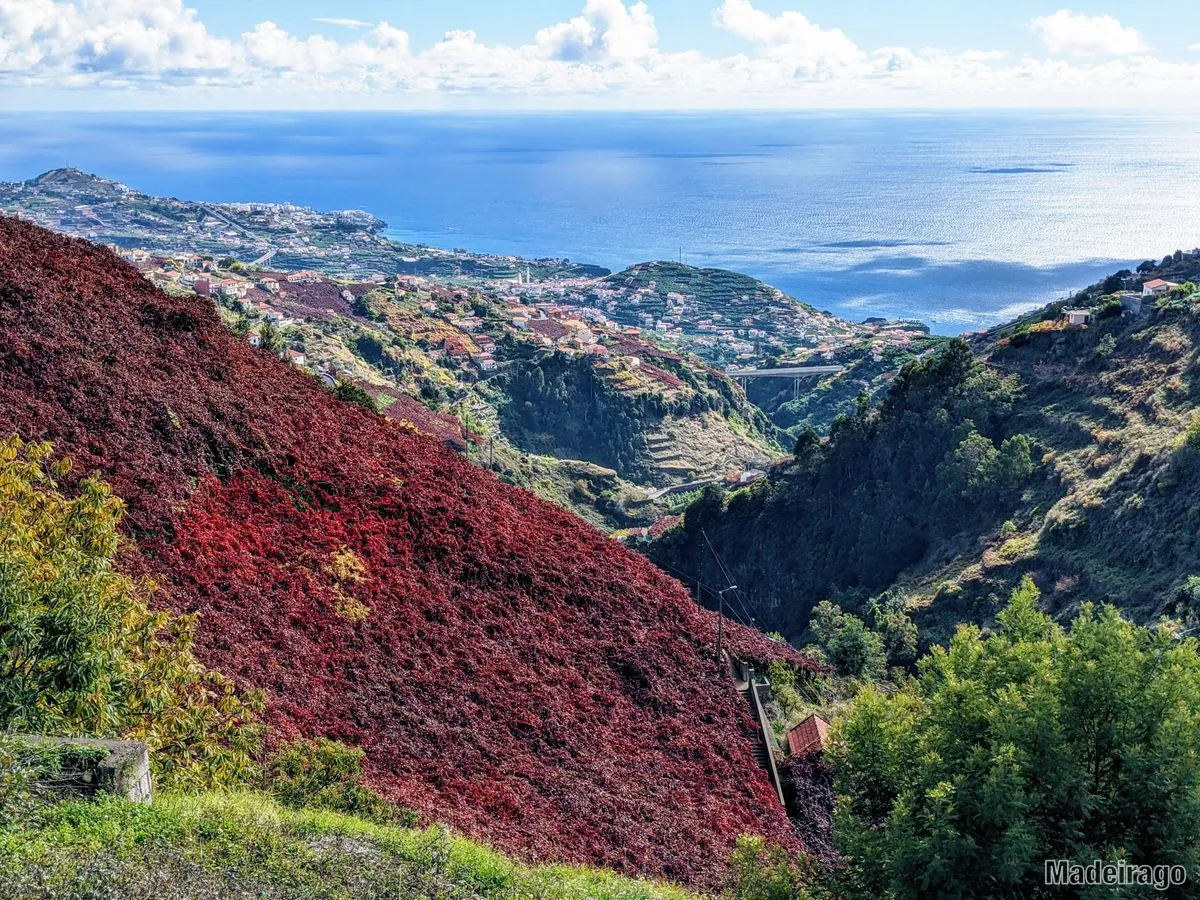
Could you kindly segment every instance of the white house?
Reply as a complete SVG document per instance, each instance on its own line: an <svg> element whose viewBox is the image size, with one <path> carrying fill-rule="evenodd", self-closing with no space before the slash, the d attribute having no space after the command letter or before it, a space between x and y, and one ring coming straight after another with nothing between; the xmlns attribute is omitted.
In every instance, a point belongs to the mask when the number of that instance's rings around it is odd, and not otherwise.
<svg viewBox="0 0 1200 900"><path fill-rule="evenodd" d="M1092 311L1084 308L1066 308L1062 311L1070 326L1080 326L1085 325L1092 319Z"/></svg>
<svg viewBox="0 0 1200 900"><path fill-rule="evenodd" d="M1154 279L1144 283L1142 290L1142 297L1162 296L1166 294L1179 285L1163 279Z"/></svg>

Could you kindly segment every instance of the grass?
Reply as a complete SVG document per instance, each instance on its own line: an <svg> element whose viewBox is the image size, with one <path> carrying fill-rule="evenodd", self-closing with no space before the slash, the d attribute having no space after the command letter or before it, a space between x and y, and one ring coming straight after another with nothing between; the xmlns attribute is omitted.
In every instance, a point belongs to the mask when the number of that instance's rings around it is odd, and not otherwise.
<svg viewBox="0 0 1200 900"><path fill-rule="evenodd" d="M409 898L551 900L687 900L692 896L678 888L625 878L609 872L581 867L524 865L441 828L409 829L385 826L330 812L289 809L256 792L161 796L149 807L110 797L89 801L72 801L46 806L24 823L0 829L0 895L15 900L26 898L254 897L287 898Z"/></svg>

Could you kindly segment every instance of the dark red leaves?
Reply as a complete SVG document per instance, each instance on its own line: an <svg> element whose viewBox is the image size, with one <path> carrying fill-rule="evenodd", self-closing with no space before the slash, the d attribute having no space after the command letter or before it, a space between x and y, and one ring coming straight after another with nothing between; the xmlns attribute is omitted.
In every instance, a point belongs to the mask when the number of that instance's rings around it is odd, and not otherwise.
<svg viewBox="0 0 1200 900"><path fill-rule="evenodd" d="M107 251L0 218L0 428L48 440L75 457L77 474L99 469L129 503L128 525L140 549L130 564L156 573L171 607L202 612L198 649L207 663L269 693L269 720L286 734L323 735L367 748L370 779L381 792L482 839L526 856L585 862L697 884L714 884L737 835L750 831L793 845L796 839L752 753L753 725L731 682L713 676L714 619L696 607L679 584L569 514L500 482L423 435L327 396L313 380L228 335L204 300L167 298ZM763 637L726 623L730 644L744 655L765 660L781 652ZM363 570L334 564L349 549Z"/></svg>

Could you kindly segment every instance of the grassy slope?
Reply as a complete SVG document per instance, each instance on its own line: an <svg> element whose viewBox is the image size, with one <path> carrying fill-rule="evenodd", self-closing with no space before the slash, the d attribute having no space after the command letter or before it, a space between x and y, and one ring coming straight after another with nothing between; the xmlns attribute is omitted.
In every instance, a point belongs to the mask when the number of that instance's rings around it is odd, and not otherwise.
<svg viewBox="0 0 1200 900"><path fill-rule="evenodd" d="M370 897L519 898L641 900L686 900L690 895L680 889L624 878L606 871L579 867L521 865L486 847L437 828L414 830L382 826L333 813L285 808L265 796L246 792L192 796L159 796L150 807L116 799L70 802L48 807L34 823L0 830L0 891L6 898L87 896L132 898L171 897L365 898Z"/></svg>
<svg viewBox="0 0 1200 900"><path fill-rule="evenodd" d="M1025 493L1009 528L980 537L980 543L941 567L914 573L914 584L935 588L943 582L961 589L958 602L933 607L926 615L939 623L974 606L986 614L1022 572L1033 572L1055 609L1069 615L1083 599L1113 599L1142 621L1172 611L1174 592L1189 575L1200 573L1200 545L1194 532L1200 509L1195 452L1185 444L1200 398L1200 321L1195 314L1153 315L1139 319L1109 319L1084 329L1033 334L1021 347L1002 344L985 348L985 357L996 370L1020 376L1026 394L1008 422L1008 431L1025 433L1034 439L1038 476Z"/></svg>

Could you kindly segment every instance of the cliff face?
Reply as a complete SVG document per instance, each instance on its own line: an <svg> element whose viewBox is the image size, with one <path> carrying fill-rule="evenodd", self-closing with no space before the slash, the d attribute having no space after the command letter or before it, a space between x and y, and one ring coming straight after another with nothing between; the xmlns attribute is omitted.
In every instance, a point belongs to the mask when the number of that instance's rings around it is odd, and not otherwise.
<svg viewBox="0 0 1200 900"><path fill-rule="evenodd" d="M229 336L205 301L167 297L104 249L0 217L0 431L55 441L58 452L74 457L77 477L98 470L128 502L129 566L156 575L164 605L201 614L198 649L205 663L269 693L268 719L284 734L323 735L367 748L371 779L380 792L504 849L534 857L593 863L698 884L714 882L737 835L751 831L794 846L795 837L752 753L753 725L732 684L711 674L715 620L695 607L682 586L567 513L498 481L421 433L327 396L313 380ZM731 646L759 660L780 652L760 635L726 624Z"/></svg>

